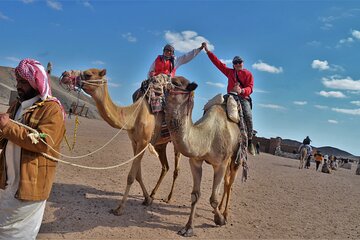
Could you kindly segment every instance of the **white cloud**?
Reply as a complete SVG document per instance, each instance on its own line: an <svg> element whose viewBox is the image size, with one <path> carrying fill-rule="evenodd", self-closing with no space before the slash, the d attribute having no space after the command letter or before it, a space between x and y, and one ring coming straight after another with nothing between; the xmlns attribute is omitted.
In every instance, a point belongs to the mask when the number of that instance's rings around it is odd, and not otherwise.
<svg viewBox="0 0 360 240"><path fill-rule="evenodd" d="M119 87L121 87L121 84L114 83L110 82L108 82L108 86L116 88Z"/></svg>
<svg viewBox="0 0 360 240"><path fill-rule="evenodd" d="M330 119L329 118L328 122L334 124L338 124L338 121Z"/></svg>
<svg viewBox="0 0 360 240"><path fill-rule="evenodd" d="M357 30L353 30L351 33L353 37L360 40L360 31Z"/></svg>
<svg viewBox="0 0 360 240"><path fill-rule="evenodd" d="M87 8L93 9L93 7L91 3L89 2L91 1L87 1L86 0L82 1L83 6Z"/></svg>
<svg viewBox="0 0 360 240"><path fill-rule="evenodd" d="M320 91L318 94L324 97L340 98L344 98L346 97L342 92L338 91L330 91L328 92L324 91Z"/></svg>
<svg viewBox="0 0 360 240"><path fill-rule="evenodd" d="M253 64L252 66L255 70L256 69L260 71L263 71L271 73L282 73L283 71L282 67L275 67L263 62L260 59L258 62Z"/></svg>
<svg viewBox="0 0 360 240"><path fill-rule="evenodd" d="M175 50L183 53L188 52L196 48L199 48L203 42L206 42L209 50L212 51L214 50L214 46L210 44L210 43L205 37L201 36L199 36L197 32L191 31L183 31L180 33L176 32L166 31L165 34L165 38L168 43L174 46Z"/></svg>
<svg viewBox="0 0 360 240"><path fill-rule="evenodd" d="M254 93L267 93L269 92L261 89L255 88L253 90Z"/></svg>
<svg viewBox="0 0 360 240"><path fill-rule="evenodd" d="M60 2L53 0L48 0L46 1L48 6L53 9L56 10L62 10L62 4Z"/></svg>
<svg viewBox="0 0 360 240"><path fill-rule="evenodd" d="M349 90L353 91L360 90L360 80L354 80L350 77L347 77L342 79L337 76L333 76L329 78L322 78L322 81L323 85L329 88L345 90Z"/></svg>
<svg viewBox="0 0 360 240"><path fill-rule="evenodd" d="M344 109L336 108L332 108L333 111L346 114L355 115L360 115L360 108L358 109Z"/></svg>
<svg viewBox="0 0 360 240"><path fill-rule="evenodd" d="M333 65L330 66L328 62L329 61L323 60L325 61L317 60L313 60L311 66L313 69L317 69L321 71L325 70L336 71L344 71L344 68L338 65L331 64Z"/></svg>
<svg viewBox="0 0 360 240"><path fill-rule="evenodd" d="M11 20L8 16L4 15L1 11L0 13L0 20Z"/></svg>
<svg viewBox="0 0 360 240"><path fill-rule="evenodd" d="M349 46L354 42L354 39L351 37L347 37L349 38L342 39L341 38L336 46L336 48L339 48L344 45Z"/></svg>
<svg viewBox="0 0 360 240"><path fill-rule="evenodd" d="M257 105L264 108L268 108L276 110L285 110L286 108L282 106L274 104L259 104Z"/></svg>
<svg viewBox="0 0 360 240"><path fill-rule="evenodd" d="M317 47L321 46L321 42L314 40L314 41L309 42L306 44L313 47Z"/></svg>
<svg viewBox="0 0 360 240"><path fill-rule="evenodd" d="M6 59L13 62L17 62L17 63L21 61L19 58L13 57L6 57Z"/></svg>
<svg viewBox="0 0 360 240"><path fill-rule="evenodd" d="M121 34L123 35L121 36L129 42L133 42L131 43L137 42L137 38L132 35L132 33L128 32L129 33Z"/></svg>
<svg viewBox="0 0 360 240"><path fill-rule="evenodd" d="M293 103L296 105L306 105L307 103L307 101L294 101Z"/></svg>
<svg viewBox="0 0 360 240"><path fill-rule="evenodd" d="M357 106L360 106L360 101L352 101L349 103L351 103Z"/></svg>
<svg viewBox="0 0 360 240"><path fill-rule="evenodd" d="M231 64L232 66L232 59L228 59L224 60L225 59L220 59L221 62L225 64Z"/></svg>
<svg viewBox="0 0 360 240"><path fill-rule="evenodd" d="M313 60L312 64L311 65L313 69L319 69L320 71L324 70L328 70L330 68L328 62L329 61L324 60L326 61L317 60Z"/></svg>
<svg viewBox="0 0 360 240"><path fill-rule="evenodd" d="M100 60L95 60L97 61L93 61L92 64L95 65L105 65L106 63Z"/></svg>
<svg viewBox="0 0 360 240"><path fill-rule="evenodd" d="M315 108L322 109L328 109L328 106L318 105L314 105Z"/></svg>
<svg viewBox="0 0 360 240"><path fill-rule="evenodd" d="M206 82L206 84L220 88L225 88L226 87L225 84L221 83L211 82Z"/></svg>

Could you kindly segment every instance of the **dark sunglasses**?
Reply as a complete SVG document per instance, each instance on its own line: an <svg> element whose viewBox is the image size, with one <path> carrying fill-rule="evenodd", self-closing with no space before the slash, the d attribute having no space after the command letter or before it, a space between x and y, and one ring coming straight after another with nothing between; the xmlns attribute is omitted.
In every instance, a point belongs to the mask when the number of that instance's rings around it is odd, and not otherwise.
<svg viewBox="0 0 360 240"><path fill-rule="evenodd" d="M234 65L243 63L243 61L234 61L233 64Z"/></svg>

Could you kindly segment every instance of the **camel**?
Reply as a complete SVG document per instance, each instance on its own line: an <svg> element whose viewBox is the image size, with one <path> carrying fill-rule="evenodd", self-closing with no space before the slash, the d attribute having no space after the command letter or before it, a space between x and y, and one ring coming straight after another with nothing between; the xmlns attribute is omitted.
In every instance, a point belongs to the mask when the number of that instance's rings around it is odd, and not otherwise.
<svg viewBox="0 0 360 240"><path fill-rule="evenodd" d="M356 171L356 175L360 175L360 160L359 160Z"/></svg>
<svg viewBox="0 0 360 240"><path fill-rule="evenodd" d="M202 175L202 165L204 161L212 166L214 171L212 192L210 199L210 204L213 209L215 225L225 225L227 220L231 189L241 163L235 163L238 151L240 148L240 162L244 162L246 157L247 139L241 139L239 125L228 119L224 105L214 105L204 113L203 117L193 124L192 119L192 110L194 105L193 98L193 91L197 88L197 83L191 83L183 77L174 77L171 80L174 88L169 90L166 96L165 117L173 144L180 153L189 158L191 170L193 178L193 187L191 195L191 211L187 224L177 233L183 236L189 237L194 235L194 220L196 207L200 197L200 187ZM224 178L224 192L220 205L217 196L220 184ZM227 195L226 205L222 214L221 212L222 204Z"/></svg>
<svg viewBox="0 0 360 240"><path fill-rule="evenodd" d="M131 186L136 178L141 187L144 198L144 205L151 205L153 199L162 181L169 169L166 151L166 146L170 139L163 140L159 137L161 129L161 123L165 113L152 114L148 103L145 98L141 98L134 103L128 106L121 107L114 104L109 95L106 77L106 69L96 69L92 68L84 71L65 71L61 77L60 82L64 84L72 84L80 87L95 100L97 108L102 118L112 127L120 129L124 127L127 132L132 144L134 155L136 155L151 143L153 144L162 166L162 170L159 178L150 196L143 182L141 164L143 153L138 156L133 162L127 178L127 183L124 195L118 207L110 211L115 215L121 215L128 197ZM179 167L180 153L174 149L175 157L175 168L173 176L173 180L171 190L165 202L170 202L173 192L176 179L178 175Z"/></svg>
<svg viewBox="0 0 360 240"><path fill-rule="evenodd" d="M299 169L302 169L303 168L308 156L308 151L306 147L302 147L300 151L300 158Z"/></svg>

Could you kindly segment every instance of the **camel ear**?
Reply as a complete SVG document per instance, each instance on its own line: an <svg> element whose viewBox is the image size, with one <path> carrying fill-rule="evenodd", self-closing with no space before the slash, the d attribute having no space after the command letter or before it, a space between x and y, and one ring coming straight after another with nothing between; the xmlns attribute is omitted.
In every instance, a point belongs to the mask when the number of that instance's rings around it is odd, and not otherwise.
<svg viewBox="0 0 360 240"><path fill-rule="evenodd" d="M190 91L194 91L197 87L198 85L194 82L190 83L186 88L186 90Z"/></svg>
<svg viewBox="0 0 360 240"><path fill-rule="evenodd" d="M101 70L99 74L101 77L106 75L106 69L102 69L104 70Z"/></svg>

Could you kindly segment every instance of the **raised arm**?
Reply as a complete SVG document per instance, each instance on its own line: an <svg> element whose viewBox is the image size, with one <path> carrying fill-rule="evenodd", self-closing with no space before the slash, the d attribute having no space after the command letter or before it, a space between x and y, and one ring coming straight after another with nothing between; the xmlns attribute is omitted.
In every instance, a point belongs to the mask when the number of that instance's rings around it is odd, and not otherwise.
<svg viewBox="0 0 360 240"><path fill-rule="evenodd" d="M191 51L181 56L176 58L174 64L174 66L176 69L182 65L187 63L196 57L200 52L203 48L203 46L199 46L201 47L194 49Z"/></svg>
<svg viewBox="0 0 360 240"><path fill-rule="evenodd" d="M201 44L204 48L209 58L212 62L224 75L228 76L230 68L226 67L226 65L219 60L212 52L208 50L206 42L205 42Z"/></svg>

